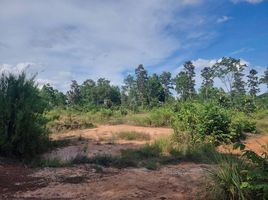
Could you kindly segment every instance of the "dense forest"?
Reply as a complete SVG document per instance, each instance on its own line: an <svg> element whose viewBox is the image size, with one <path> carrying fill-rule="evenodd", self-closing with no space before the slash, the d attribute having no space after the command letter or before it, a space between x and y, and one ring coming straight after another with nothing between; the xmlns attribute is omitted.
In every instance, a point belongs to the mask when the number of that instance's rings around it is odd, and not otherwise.
<svg viewBox="0 0 268 200"><path fill-rule="evenodd" d="M97 81L90 79L85 80L80 86L75 79L71 83L69 91L65 94L47 84L40 89L35 81L35 77L29 77L24 72L18 75L10 74L2 74L0 80L0 154L5 157L16 158L25 161L31 161L50 148L60 145L50 139L49 135L54 132L60 132L74 129L91 128L98 124L127 124L154 127L170 127L175 131L171 139L145 146L144 149L131 152L119 158L100 158L93 160L86 158L77 158L72 162L76 163L94 162L103 163L107 166L140 166L151 164L148 168L152 169L164 162L159 160L164 158L168 163L183 159L198 162L212 162L220 167L211 172L215 185L215 190L219 194L225 194L220 198L231 199L264 199L268 197L268 165L267 154L259 155L252 151L246 149L242 141L246 138L248 133L255 134L268 132L266 123L268 112L268 93L260 94L260 84L266 85L268 90L268 67L262 75L254 69L248 70L250 74L245 74L246 65L238 59L227 57L223 57L211 67L203 68L201 74L203 80L200 89L196 90L196 68L191 61L185 62L182 70L175 76L169 72L149 75L143 65L139 65L135 70L135 76L129 75L124 79L122 87L111 85L109 80L100 77ZM221 156L215 149L222 144L230 144L242 151L242 157ZM214 83L216 79L220 80L223 87L218 87ZM168 160L165 154L169 155Z"/></svg>

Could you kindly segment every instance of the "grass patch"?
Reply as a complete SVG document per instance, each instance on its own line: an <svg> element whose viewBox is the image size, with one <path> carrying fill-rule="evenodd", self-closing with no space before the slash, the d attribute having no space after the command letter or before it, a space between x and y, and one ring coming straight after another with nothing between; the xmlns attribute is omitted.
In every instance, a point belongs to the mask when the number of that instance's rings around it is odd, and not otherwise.
<svg viewBox="0 0 268 200"><path fill-rule="evenodd" d="M120 132L115 134L118 139L127 140L131 140L146 141L150 140L150 135L146 133L131 131L123 131L125 132Z"/></svg>
<svg viewBox="0 0 268 200"><path fill-rule="evenodd" d="M162 165L172 164L176 164L182 161L191 161L199 163L216 163L216 156L214 156L218 154L211 144L188 145L186 149L180 148L179 149L176 145L172 146L172 142L167 139L161 139L152 144L148 144L143 147L139 149L132 149L122 150L120 156L102 155L97 155L91 158L84 156L78 156L71 162L74 164L80 164L89 163L99 165L106 167L126 168L129 167L144 167L148 169L153 170L158 169Z"/></svg>

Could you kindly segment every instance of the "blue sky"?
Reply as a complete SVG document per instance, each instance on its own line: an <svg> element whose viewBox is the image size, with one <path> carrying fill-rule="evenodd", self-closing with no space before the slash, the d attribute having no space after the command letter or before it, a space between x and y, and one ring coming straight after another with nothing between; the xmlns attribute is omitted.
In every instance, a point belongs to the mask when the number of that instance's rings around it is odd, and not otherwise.
<svg viewBox="0 0 268 200"><path fill-rule="evenodd" d="M19 71L25 69L31 73L38 73L37 81L41 84L49 83L61 90L66 91L72 79L76 79L79 83L88 78L96 79L100 77L104 77L111 80L113 84L121 84L124 76L129 73L133 73L138 64L143 63L150 73L160 73L165 70L171 71L174 77L179 70L180 72L183 62L191 59L197 67L197 85L200 85L201 81L199 74L203 67L212 65L218 59L224 56L230 56L241 59L252 68L256 68L261 74L268 65L268 1L264 0L137 0L106 0L102 1L96 0L48 0L44 1L32 0L0 0L0 71Z"/></svg>

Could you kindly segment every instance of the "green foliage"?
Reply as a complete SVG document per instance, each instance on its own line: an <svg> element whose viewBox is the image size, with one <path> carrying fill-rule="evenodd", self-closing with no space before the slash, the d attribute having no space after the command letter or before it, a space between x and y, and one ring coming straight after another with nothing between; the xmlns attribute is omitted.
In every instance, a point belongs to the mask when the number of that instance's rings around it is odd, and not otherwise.
<svg viewBox="0 0 268 200"><path fill-rule="evenodd" d="M268 90L268 68L267 66L266 70L265 70L263 75L261 79L260 78L260 82L263 84L266 84Z"/></svg>
<svg viewBox="0 0 268 200"><path fill-rule="evenodd" d="M244 163L237 159L231 158L224 156L220 156L222 157L218 157L218 164L215 169L209 171L211 179L213 180L212 189L213 195L215 199L229 200L244 200L248 199L248 195L247 191L244 191L241 187L243 180L245 165Z"/></svg>
<svg viewBox="0 0 268 200"><path fill-rule="evenodd" d="M153 74L153 75L149 77L148 82L148 88L149 102L150 107L154 107L160 104L160 102L164 102L165 98L165 95L163 86L161 84L159 76L157 74Z"/></svg>
<svg viewBox="0 0 268 200"><path fill-rule="evenodd" d="M71 105L78 105L80 103L81 99L81 91L80 93L81 88L77 82L76 80L72 80L71 87L70 85L70 90L67 92L66 97L67 95L68 104Z"/></svg>
<svg viewBox="0 0 268 200"><path fill-rule="evenodd" d="M204 106L204 110L200 112L200 123L198 129L200 134L204 135L203 136L207 135L212 136L213 140L216 142L224 141L227 142L233 139L233 137L236 137L236 132L233 133L229 131L230 127L231 119L229 114L227 110L219 106L212 104L208 104Z"/></svg>
<svg viewBox="0 0 268 200"><path fill-rule="evenodd" d="M201 139L202 140L208 139L212 142L216 144L223 142L229 142L238 140L243 137L244 132L256 132L256 125L254 121L248 116L241 112L228 110L214 103L203 104L191 102L184 102L179 104L178 111L173 119L173 127L176 134L180 134L180 132L184 132L188 133L191 137L191 139L196 141Z"/></svg>
<svg viewBox="0 0 268 200"><path fill-rule="evenodd" d="M223 58L215 63L212 68L213 68L215 77L219 78L221 80L225 87L228 93L244 91L244 82L243 84L241 77L244 75L241 73L246 65L245 65L241 63L240 59L237 59L229 57L223 57Z"/></svg>
<svg viewBox="0 0 268 200"><path fill-rule="evenodd" d="M144 68L142 64L135 69L136 78L137 90L137 92L138 96L140 105L143 107L147 105L148 105L148 73L145 68Z"/></svg>
<svg viewBox="0 0 268 200"><path fill-rule="evenodd" d="M251 118L244 113L242 112L237 112L233 111L232 113L231 111L231 120L230 129L232 134L236 136L237 139L242 138L243 138L243 133L255 133L256 131L256 121Z"/></svg>
<svg viewBox="0 0 268 200"><path fill-rule="evenodd" d="M259 82L257 74L259 73L254 69L251 69L248 76L246 77L248 77L248 81L249 93L254 99L259 91L260 92L259 86Z"/></svg>
<svg viewBox="0 0 268 200"><path fill-rule="evenodd" d="M234 148L239 148L242 150L242 154L241 158L230 157L224 156L218 156L218 166L214 169L209 172L214 183L212 186L213 190L213 195L215 195L217 199L234 199L232 200L241 199L263 200L268 198L268 154L267 149L262 156L258 155L250 150L245 150L245 145L238 143L234 145Z"/></svg>
<svg viewBox="0 0 268 200"><path fill-rule="evenodd" d="M176 88L175 88L177 92L181 97L181 98L185 100L187 99L191 99L194 97L195 93L195 79L194 81L195 74L195 70L194 72L195 67L190 60L184 63L184 71L182 71L175 77Z"/></svg>
<svg viewBox="0 0 268 200"><path fill-rule="evenodd" d="M46 107L49 109L51 109L55 107L62 107L66 105L66 97L63 93L58 91L58 90L53 88L53 87L49 85L51 84L47 84L43 86L40 92L40 95L44 100L47 104Z"/></svg>
<svg viewBox="0 0 268 200"><path fill-rule="evenodd" d="M164 101L168 101L171 95L171 94L170 90L173 89L174 82L173 82L171 73L169 72L165 72L164 70L160 76L160 80L163 88L164 90Z"/></svg>
<svg viewBox="0 0 268 200"><path fill-rule="evenodd" d="M46 121L42 115L45 108L45 106L33 77L27 80L25 72L18 75L8 74L9 75L2 74L0 78L0 114L0 153L6 155L11 155L23 158L31 158L37 154L45 150L48 144L48 139L47 132L44 125L45 125Z"/></svg>
<svg viewBox="0 0 268 200"><path fill-rule="evenodd" d="M205 67L203 70L202 68L201 75L203 79L202 83L201 90L205 99L211 98L212 95L211 94L213 91L213 86L214 82L213 77L214 79L214 73L213 69L209 67Z"/></svg>

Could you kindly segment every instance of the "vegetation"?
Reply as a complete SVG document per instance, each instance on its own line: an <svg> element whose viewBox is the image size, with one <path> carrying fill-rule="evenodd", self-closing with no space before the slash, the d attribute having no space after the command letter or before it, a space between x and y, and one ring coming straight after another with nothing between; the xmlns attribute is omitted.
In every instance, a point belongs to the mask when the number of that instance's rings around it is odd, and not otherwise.
<svg viewBox="0 0 268 200"><path fill-rule="evenodd" d="M22 158L30 158L43 151L47 148L48 142L48 137L47 132L44 126L46 121L42 114L45 108L45 105L38 88L34 81L34 77L30 78L27 78L25 72L17 76L10 74L2 74L0 78L0 153L1 155L10 156L16 156Z"/></svg>
<svg viewBox="0 0 268 200"><path fill-rule="evenodd" d="M146 133L145 133L130 131L129 132L125 131L126 132L120 132L115 134L115 138L116 137L120 139L127 140L136 140L140 141L139 140L143 141L150 140L150 135Z"/></svg>
<svg viewBox="0 0 268 200"><path fill-rule="evenodd" d="M213 170L209 172L211 177L214 182L212 189L212 195L216 197L216 199L255 199L268 199L268 155L267 149L262 156L258 155L250 150L244 150L245 146L240 144L234 146L236 148L240 147L243 153L242 157L238 158L234 157L228 157L220 155L218 158L218 166Z"/></svg>
<svg viewBox="0 0 268 200"><path fill-rule="evenodd" d="M134 167L144 167L152 170L156 169L161 165L178 163L184 161L190 161L206 163L213 163L216 161L210 156L217 154L216 150L212 145L205 143L192 144L188 143L182 149L181 146L183 145L176 142L167 138L162 139L156 141L152 144L148 144L141 148L137 149L132 149L122 150L120 156L113 156L105 154L103 155L97 155L91 158L81 155L79 155L71 161L74 164L88 163L100 165L107 167L111 166L119 168Z"/></svg>
<svg viewBox="0 0 268 200"><path fill-rule="evenodd" d="M49 141L49 132L59 132L69 130L95 127L99 124L126 124L156 127L171 127L175 130L171 138L162 138L139 149L130 149L122 151L120 156L99 155L90 158L79 155L72 162L73 164L88 163L97 165L119 167L144 167L151 170L156 170L160 165L189 161L215 164L215 168L210 173L212 177L214 194L218 194L220 199L267 199L268 187L267 154L258 155L251 151L244 149L243 145L235 145L241 148L243 155L239 157L231 155L224 155L216 151L216 146L226 143L240 142L246 137L247 133L268 133L268 102L267 93L259 95L259 84L267 84L267 69L259 80L257 70L251 69L248 75L244 74L246 67L239 59L224 57L211 67L205 67L201 73L203 79L201 87L197 91L195 85L195 67L191 61L187 61L183 66L183 70L173 77L170 72L163 72L159 74L149 74L142 64L135 69L135 75L128 75L125 79L122 87L111 85L109 80L100 77L97 81L89 79L79 85L77 81L73 80L69 90L65 95L48 84L39 89L36 84L33 77L28 78L25 73L19 75L7 74L2 74L0 80L0 154L6 156L14 156L25 159L31 159L48 148L64 145L65 143ZM116 133L116 138L127 140L150 140L150 136L146 133L130 132ZM58 167L68 165L58 160L39 160L35 165L43 167ZM216 79L220 80L225 88L219 88L213 85Z"/></svg>

